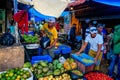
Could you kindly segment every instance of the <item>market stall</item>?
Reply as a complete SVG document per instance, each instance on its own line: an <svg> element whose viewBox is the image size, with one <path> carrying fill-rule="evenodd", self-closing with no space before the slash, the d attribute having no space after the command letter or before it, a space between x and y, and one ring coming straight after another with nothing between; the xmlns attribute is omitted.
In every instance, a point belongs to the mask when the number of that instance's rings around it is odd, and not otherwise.
<svg viewBox="0 0 120 80"><path fill-rule="evenodd" d="M79 50L81 48L82 42L82 37L80 34L80 30L79 30L81 27L79 21L76 17L76 12L74 15L74 11L67 11L63 12L63 11L66 7L70 8L71 6L75 6L81 4L85 2L85 0L71 0L69 3L69 0L62 0L56 1L53 4L54 0L50 0L52 1L50 3L49 0L45 0L42 2L33 0L27 1L29 5L25 5L25 3L21 1L23 0L17 0L20 2L24 3L24 4L19 3L19 8L20 10L14 14L13 19L17 22L15 28L16 32L14 35L10 34L9 29L0 39L0 80L115 80L103 72L98 71L94 71L94 67L97 65L101 65L99 60L97 60L96 64L94 58L89 55L85 53L81 52L81 54L74 54L75 50ZM57 18L61 15L63 17L61 22L62 28L64 30L55 30L53 34L49 33L52 32L52 30L49 32L45 28L45 30L42 29L43 25L50 23L48 19L52 17L53 20L51 24L55 22L53 18L53 16ZM72 42L70 42L67 37L70 31L71 25L75 23L77 26L76 28L77 34L75 37L74 47L76 49L74 50L70 48L73 47L68 44ZM56 35L53 38L53 40L58 39L54 45L52 47L50 46L51 42L55 43L50 40L51 37L46 36L47 34L46 35L47 31L49 36L50 35L54 35L56 31ZM48 47L53 48L54 46L54 50L52 52L52 56L50 55L48 51ZM52 6L50 6L48 11L41 9L47 9L49 5L43 6L47 3ZM46 54L43 54L43 52L46 48ZM31 5L31 1L33 1L34 6ZM20 44L15 45L15 39L17 44L18 43ZM58 36L59 37L55 38L54 38L57 34ZM54 7L59 6L59 9ZM13 5L17 7L15 3ZM50 12L54 12L55 10L55 14ZM42 31L43 31L45 34L42 34ZM14 38L15 36L16 34L16 39ZM59 5L63 4L60 6Z"/></svg>

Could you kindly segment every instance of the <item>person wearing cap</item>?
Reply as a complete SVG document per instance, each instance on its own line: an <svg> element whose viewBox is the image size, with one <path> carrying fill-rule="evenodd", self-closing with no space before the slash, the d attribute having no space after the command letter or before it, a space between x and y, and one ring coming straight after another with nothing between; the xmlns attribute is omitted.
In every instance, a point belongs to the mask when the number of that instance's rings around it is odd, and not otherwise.
<svg viewBox="0 0 120 80"><path fill-rule="evenodd" d="M52 57L54 57L52 53L57 42L58 36L57 29L56 31L55 24L55 18L50 18L46 21L48 22L44 24L41 30L42 30L43 37L45 35L50 38L51 43L49 44L51 45L46 48L48 51L51 56L52 54ZM44 55L44 52L43 53Z"/></svg>
<svg viewBox="0 0 120 80"><path fill-rule="evenodd" d="M101 61L102 55L102 51L103 39L101 35L97 33L97 28L95 27L91 27L90 29L90 33L86 38L84 43L81 48L76 54L78 54L82 53L88 44L89 42L90 46L89 55L95 58L94 59L94 60L97 65L97 63L98 60ZM99 70L99 66L98 64L96 67L95 65L95 70Z"/></svg>

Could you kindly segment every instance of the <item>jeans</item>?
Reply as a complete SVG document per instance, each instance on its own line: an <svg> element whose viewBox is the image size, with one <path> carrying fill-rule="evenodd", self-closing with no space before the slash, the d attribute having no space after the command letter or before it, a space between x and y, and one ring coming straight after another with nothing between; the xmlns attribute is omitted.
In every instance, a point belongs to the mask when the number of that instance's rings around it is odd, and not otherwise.
<svg viewBox="0 0 120 80"><path fill-rule="evenodd" d="M49 49L43 49L43 50L42 54L45 55L45 54L50 55L53 59L55 57L54 53L55 47L53 47Z"/></svg>
<svg viewBox="0 0 120 80"><path fill-rule="evenodd" d="M108 68L108 74L109 76L113 76L113 72L114 72L115 65L117 62L117 55L113 54L110 56L111 63L110 61L110 64Z"/></svg>
<svg viewBox="0 0 120 80"><path fill-rule="evenodd" d="M108 70L108 75L112 77L113 75L114 70L115 66L116 63L117 65L117 79L115 80L120 80L120 59L119 55L115 54L111 54L110 59L111 60ZM113 52L112 51L112 53L113 53Z"/></svg>
<svg viewBox="0 0 120 80"><path fill-rule="evenodd" d="M117 73L117 79L120 80L120 57L118 57L118 62Z"/></svg>

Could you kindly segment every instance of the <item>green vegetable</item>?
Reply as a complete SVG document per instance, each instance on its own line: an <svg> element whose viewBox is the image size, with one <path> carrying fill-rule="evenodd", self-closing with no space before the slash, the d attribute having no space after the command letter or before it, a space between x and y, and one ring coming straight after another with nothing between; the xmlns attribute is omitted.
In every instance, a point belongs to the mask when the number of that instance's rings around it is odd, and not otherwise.
<svg viewBox="0 0 120 80"><path fill-rule="evenodd" d="M43 71L39 69L37 73L37 74L41 74L42 72Z"/></svg>
<svg viewBox="0 0 120 80"><path fill-rule="evenodd" d="M23 68L29 68L33 65L29 62L25 62L27 63L24 63Z"/></svg>
<svg viewBox="0 0 120 80"><path fill-rule="evenodd" d="M56 65L60 62L58 60L54 60L53 63L53 65Z"/></svg>
<svg viewBox="0 0 120 80"><path fill-rule="evenodd" d="M63 65L60 63L58 63L57 66L58 69L62 68Z"/></svg>
<svg viewBox="0 0 120 80"><path fill-rule="evenodd" d="M38 67L38 64L34 64L33 67L34 68Z"/></svg>
<svg viewBox="0 0 120 80"><path fill-rule="evenodd" d="M54 71L54 75L57 76L55 75L60 75L60 69L59 71L58 69Z"/></svg>
<svg viewBox="0 0 120 80"><path fill-rule="evenodd" d="M40 65L44 67L45 67L49 66L46 64L48 63L44 61L40 61Z"/></svg>
<svg viewBox="0 0 120 80"><path fill-rule="evenodd" d="M45 73L50 69L46 67L47 68L43 68L43 72Z"/></svg>
<svg viewBox="0 0 120 80"><path fill-rule="evenodd" d="M47 77L48 76L53 74L53 71L48 71L47 73Z"/></svg>

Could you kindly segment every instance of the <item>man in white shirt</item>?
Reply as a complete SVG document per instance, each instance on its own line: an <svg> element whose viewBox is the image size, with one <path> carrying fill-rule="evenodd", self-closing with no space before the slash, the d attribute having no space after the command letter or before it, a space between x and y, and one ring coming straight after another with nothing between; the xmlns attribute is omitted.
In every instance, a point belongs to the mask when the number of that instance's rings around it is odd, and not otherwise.
<svg viewBox="0 0 120 80"><path fill-rule="evenodd" d="M101 62L102 56L102 48L103 42L103 38L99 33L98 35L96 27L91 27L90 30L90 34L86 37L85 42L81 48L76 54L79 54L84 51L84 50L88 44L89 43L90 44L90 48L89 55L93 57L94 57L95 62L96 64L97 60L100 60ZM99 65L97 65L96 67L95 65L95 70L99 70Z"/></svg>

